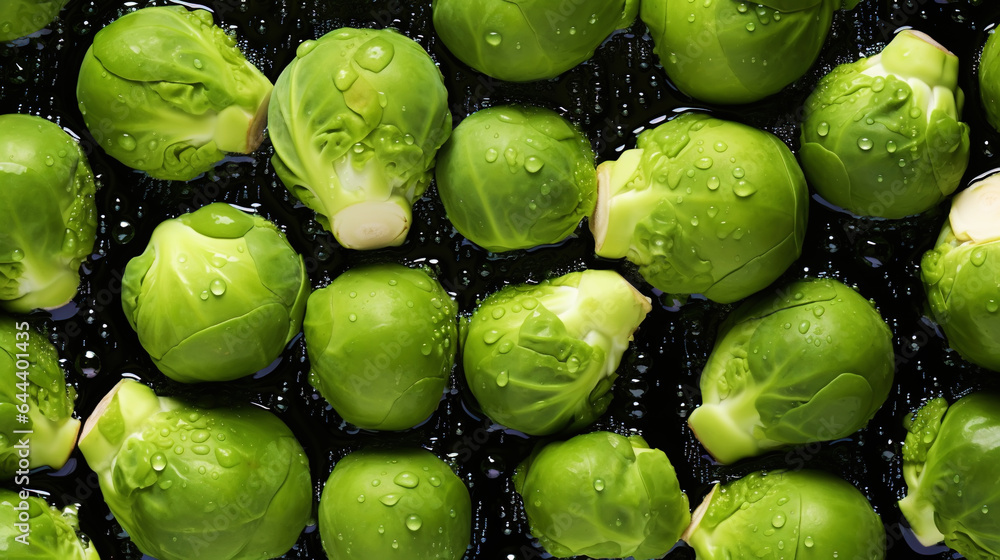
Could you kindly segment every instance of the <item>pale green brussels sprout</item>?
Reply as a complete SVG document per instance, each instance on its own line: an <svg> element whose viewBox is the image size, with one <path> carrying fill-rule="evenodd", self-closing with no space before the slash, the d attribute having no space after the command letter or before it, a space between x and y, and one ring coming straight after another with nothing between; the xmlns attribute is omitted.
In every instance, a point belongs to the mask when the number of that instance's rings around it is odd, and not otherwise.
<svg viewBox="0 0 1000 560"><path fill-rule="evenodd" d="M898 33L879 54L837 67L820 81L805 103L799 156L809 184L826 200L857 215L890 218L901 218L928 210L956 190L968 164L970 146L968 125L960 121L965 96L958 86L959 61L957 57L925 34L910 29Z"/></svg>
<svg viewBox="0 0 1000 560"><path fill-rule="evenodd" d="M164 221L155 228L144 252L128 262L122 281L122 307L141 344L164 374L177 381L186 382L233 380L259 371L279 357L286 344L299 332L309 292L309 285L303 262L277 226L258 215L248 214L223 203L214 203L187 214Z"/></svg>
<svg viewBox="0 0 1000 560"><path fill-rule="evenodd" d="M484 299L462 328L463 365L468 385L484 413L495 422L530 435L545 435L580 429L592 423L606 410L612 398L611 388L622 356L639 325L651 309L650 299L641 294L616 272L608 270L586 270L571 273L536 284L510 285Z"/></svg>
<svg viewBox="0 0 1000 560"><path fill-rule="evenodd" d="M932 318L941 326L951 347L964 358L985 368L1000 371L1000 290L996 279L1000 277L1000 175L994 174L970 186L956 195L952 201L949 217L943 226L934 248L925 253L921 261L921 277L926 291Z"/></svg>
<svg viewBox="0 0 1000 560"><path fill-rule="evenodd" d="M804 177L788 147L771 134L751 127L697 113L686 113L638 136L637 149L624 151L617 161L607 161L598 166L598 201L590 224L599 257L624 258L639 266L639 272L654 288L673 294L701 294L721 304L739 300L771 284L800 255L806 230L808 193Z"/></svg>
<svg viewBox="0 0 1000 560"><path fill-rule="evenodd" d="M465 485L446 463L424 449L366 449L351 453L337 462L326 483L321 496L318 513L319 530L324 550L330 560L364 560L402 558L418 558L422 560L459 560L464 557L471 540L471 498Z"/></svg>
<svg viewBox="0 0 1000 560"><path fill-rule="evenodd" d="M86 125L100 146L110 155L124 164L160 179L189 180L209 170L226 156L226 152L252 153L262 141L272 83L248 61L236 45L236 38L214 24L211 13L204 10L191 11L181 6L143 8L125 15L98 32L81 65L77 89L78 104Z"/></svg>
<svg viewBox="0 0 1000 560"><path fill-rule="evenodd" d="M454 363L457 346L457 304L427 271L396 264L379 264L354 268L338 276L327 286L309 295L303 327L310 364L309 381L345 420L361 428L376 430L401 430L413 427L429 417L438 406Z"/></svg>
<svg viewBox="0 0 1000 560"><path fill-rule="evenodd" d="M864 427L886 399L893 381L894 365L892 334L872 303L852 289L833 279L809 279L795 282L770 294L759 294L732 312L724 322L700 380L703 404L692 412L688 425L711 455L724 464L784 447L845 437Z"/></svg>
<svg viewBox="0 0 1000 560"><path fill-rule="evenodd" d="M805 74L819 55L831 26L833 15L841 6L841 0L764 0L750 4L739 0L722 0L711 2L687 2L672 0L643 0L639 17L647 25L654 41L656 54L672 82L684 93L704 102L726 104L749 103L776 93ZM847 0L848 8L853 8L860 0Z"/></svg>
<svg viewBox="0 0 1000 560"><path fill-rule="evenodd" d="M562 241L576 229L582 218L591 214L595 205L597 184L594 163L595 156L586 137L571 124L550 110L536 107L505 106L480 110L461 122L441 151L436 169L437 187L449 220L462 235L478 245L495 252L529 248Z"/></svg>
<svg viewBox="0 0 1000 560"><path fill-rule="evenodd" d="M30 470L45 465L58 470L65 464L75 447L81 421L73 417L76 393L73 387L67 384L55 347L26 322L1 317L0 322L0 479L24 480Z"/></svg>
<svg viewBox="0 0 1000 560"><path fill-rule="evenodd" d="M412 205L429 186L437 151L451 134L452 124L443 77L432 59L420 45L395 31L342 28L298 45L295 59L285 68L277 80L269 113L269 135L276 151L271 161L281 181L297 199L316 212L316 220L346 248L372 249L403 244L412 222Z"/></svg>
<svg viewBox="0 0 1000 560"><path fill-rule="evenodd" d="M40 30L53 21L56 16L69 0L4 0L0 5L0 41L10 41L30 34Z"/></svg>
<svg viewBox="0 0 1000 560"><path fill-rule="evenodd" d="M118 522L141 552L161 560L262 560L282 556L296 542L312 512L312 488L307 456L289 428L275 415L257 406L247 405L212 408L198 407L180 399L157 396L150 388L134 380L125 379L102 400L84 426L79 445L88 465L98 475L102 495Z"/></svg>
<svg viewBox="0 0 1000 560"><path fill-rule="evenodd" d="M927 547L942 542L969 560L993 560L1000 557L1000 527L996 515L1000 508L1000 487L997 483L997 465L1000 460L1000 396L990 393L974 393L961 398L950 406L944 398L932 399L906 421L907 433L903 447L903 474L908 488L906 497L899 501L899 507L918 540Z"/></svg>
<svg viewBox="0 0 1000 560"><path fill-rule="evenodd" d="M542 2L530 0L434 0L432 4L434 28L444 45L458 58L469 66L492 77L503 80L521 82L553 78L589 59L605 39L617 30L629 27L635 19L639 8L639 0L574 0L570 2Z"/></svg>
<svg viewBox="0 0 1000 560"><path fill-rule="evenodd" d="M80 283L79 266L94 247L97 221L95 180L84 154L78 143L57 125L40 117L12 114L0 116L0 225L0 304L0 308L17 313L24 313L36 308L57 308L70 301L76 293Z"/></svg>
<svg viewBox="0 0 1000 560"><path fill-rule="evenodd" d="M566 441L547 444L519 465L513 477L515 489L521 496L532 534L551 555L561 558L582 555L594 558L632 558L639 560L663 557L675 544L691 519L687 497L681 490L673 466L661 450L650 448L641 436L625 437L611 432L594 432L576 436Z"/></svg>
<svg viewBox="0 0 1000 560"><path fill-rule="evenodd" d="M848 482L826 472L809 470L786 471L755 472L732 482L716 485L693 514L691 525L682 537L694 550L698 560L716 560L774 558L792 558L802 560L828 558L882 560L885 556L886 534L880 518L863 494Z"/></svg>
<svg viewBox="0 0 1000 560"><path fill-rule="evenodd" d="M18 492L0 488L0 550L6 560L101 560L96 550L86 538L79 533L78 508L72 505L60 510L48 504L43 498L31 495L25 490Z"/></svg>

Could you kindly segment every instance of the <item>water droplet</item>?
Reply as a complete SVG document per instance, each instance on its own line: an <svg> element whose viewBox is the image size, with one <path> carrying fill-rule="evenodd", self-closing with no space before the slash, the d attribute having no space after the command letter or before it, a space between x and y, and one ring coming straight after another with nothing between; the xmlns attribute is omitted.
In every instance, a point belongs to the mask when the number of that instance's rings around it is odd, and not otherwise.
<svg viewBox="0 0 1000 560"><path fill-rule="evenodd" d="M825 309L822 305L817 305L813 310L813 312L814 316L818 318L823 316Z"/></svg>
<svg viewBox="0 0 1000 560"><path fill-rule="evenodd" d="M817 126L817 134L821 137L827 136L830 130L830 124L824 121L825 122L820 122Z"/></svg>
<svg viewBox="0 0 1000 560"><path fill-rule="evenodd" d="M544 162L540 159L534 156L529 156L525 161L525 169L530 173L536 173L542 169Z"/></svg>
<svg viewBox="0 0 1000 560"><path fill-rule="evenodd" d="M397 494L385 494L379 498L379 501L386 506L391 507L397 504L401 497L401 495Z"/></svg>
<svg viewBox="0 0 1000 560"><path fill-rule="evenodd" d="M695 14L691 13L687 16L687 20L689 23L693 23L696 19Z"/></svg>
<svg viewBox="0 0 1000 560"><path fill-rule="evenodd" d="M420 529L422 525L422 520L417 514L412 514L406 517L405 523L406 527L411 531L416 531Z"/></svg>
<svg viewBox="0 0 1000 560"><path fill-rule="evenodd" d="M118 143L121 148L126 151L132 151L136 149L137 144L135 139L131 136L127 134L123 134Z"/></svg>
<svg viewBox="0 0 1000 560"><path fill-rule="evenodd" d="M972 252L970 259L973 265L979 267L985 263L987 255L985 250L981 248L978 248Z"/></svg>
<svg viewBox="0 0 1000 560"><path fill-rule="evenodd" d="M485 37L485 41L490 45L495 47L499 46L502 42L502 36L497 32L488 32Z"/></svg>
<svg viewBox="0 0 1000 560"><path fill-rule="evenodd" d="M775 528L780 528L784 526L785 522L785 517L782 513L778 513L773 516L771 523Z"/></svg>
<svg viewBox="0 0 1000 560"><path fill-rule="evenodd" d="M739 167L735 167L732 172L732 174L735 178L740 179L744 177L745 175L745 171L743 168Z"/></svg>
<svg viewBox="0 0 1000 560"><path fill-rule="evenodd" d="M509 373L505 370L499 372L497 376L496 381L497 386L502 388L507 386L509 382Z"/></svg>
<svg viewBox="0 0 1000 560"><path fill-rule="evenodd" d="M418 476L412 473L404 471L398 474L392 481L399 486L406 488L416 488L419 484L419 480Z"/></svg>
<svg viewBox="0 0 1000 560"><path fill-rule="evenodd" d="M812 537L810 536L806 536L803 542L804 546L808 548L812 548L814 545L814 541Z"/></svg>
<svg viewBox="0 0 1000 560"><path fill-rule="evenodd" d="M703 157L695 162L695 167L704 170L711 168L714 162L713 162L712 158L708 157Z"/></svg>
<svg viewBox="0 0 1000 560"><path fill-rule="evenodd" d="M203 64L201 60L197 58L193 60L193 66L197 69L202 69L204 65Z"/></svg>
<svg viewBox="0 0 1000 560"><path fill-rule="evenodd" d="M887 141L887 142L885 147L887 152L891 154L895 152L897 148L895 142L891 140Z"/></svg>
<svg viewBox="0 0 1000 560"><path fill-rule="evenodd" d="M210 292L216 296L221 296L226 292L227 286L224 280L220 279L216 279L211 282L210 287Z"/></svg>
<svg viewBox="0 0 1000 560"><path fill-rule="evenodd" d="M745 13L748 11L748 7L746 3L742 3L738 4L737 9L739 13Z"/></svg>
<svg viewBox="0 0 1000 560"><path fill-rule="evenodd" d="M366 499L364 495L362 494L357 497L357 501L360 503L364 503Z"/></svg>
<svg viewBox="0 0 1000 560"><path fill-rule="evenodd" d="M485 153L485 158L488 163L493 163L498 159L499 155L498 151L493 148L489 148Z"/></svg>
<svg viewBox="0 0 1000 560"><path fill-rule="evenodd" d="M496 329L492 329L483 335L483 339L486 344L493 344L497 342L503 335Z"/></svg>
<svg viewBox="0 0 1000 560"><path fill-rule="evenodd" d="M733 186L733 191L738 197L745 198L749 197L757 192L757 188L750 183L746 181L739 181Z"/></svg>
<svg viewBox="0 0 1000 560"><path fill-rule="evenodd" d="M205 290L201 292L199 296L202 301L207 301L209 298L209 291Z"/></svg>
<svg viewBox="0 0 1000 560"><path fill-rule="evenodd" d="M988 505L983 505L981 509L981 511L983 514L987 514L989 510L989 509Z"/></svg>
<svg viewBox="0 0 1000 560"><path fill-rule="evenodd" d="M352 313L350 315L349 313L348 320L351 322L356 322L358 318L356 314Z"/></svg>
<svg viewBox="0 0 1000 560"><path fill-rule="evenodd" d="M151 466L154 470L158 472L162 471L166 468L167 462L166 457L161 453L157 453L151 457L150 462Z"/></svg>
<svg viewBox="0 0 1000 560"><path fill-rule="evenodd" d="M505 310L501 307L497 307L492 311L491 316L495 319L501 319L505 314Z"/></svg>
<svg viewBox="0 0 1000 560"><path fill-rule="evenodd" d="M754 23L752 22L748 22L745 27L747 31L752 32L754 31L756 27Z"/></svg>
<svg viewBox="0 0 1000 560"><path fill-rule="evenodd" d="M595 479L593 485L595 490L599 492L602 492L605 488L605 482L601 479Z"/></svg>
<svg viewBox="0 0 1000 560"><path fill-rule="evenodd" d="M379 534L384 534L385 530L384 525L379 525L378 529L377 529Z"/></svg>
<svg viewBox="0 0 1000 560"><path fill-rule="evenodd" d="M798 331L802 334L806 334L809 330L811 326L810 322L806 320L801 322L798 327Z"/></svg>
<svg viewBox="0 0 1000 560"><path fill-rule="evenodd" d="M1000 304L994 299L989 299L986 305L986 308L989 313L996 313L1000 308Z"/></svg>
<svg viewBox="0 0 1000 560"><path fill-rule="evenodd" d="M866 137L861 137L857 142L858 147L862 150L865 151L871 150L875 143L870 139Z"/></svg>
<svg viewBox="0 0 1000 560"><path fill-rule="evenodd" d="M720 185L720 179L715 176L708 178L707 185L708 189L713 191L718 189Z"/></svg>
<svg viewBox="0 0 1000 560"><path fill-rule="evenodd" d="M433 475L428 478L428 482L434 487L439 487L441 484L441 479L438 477Z"/></svg>

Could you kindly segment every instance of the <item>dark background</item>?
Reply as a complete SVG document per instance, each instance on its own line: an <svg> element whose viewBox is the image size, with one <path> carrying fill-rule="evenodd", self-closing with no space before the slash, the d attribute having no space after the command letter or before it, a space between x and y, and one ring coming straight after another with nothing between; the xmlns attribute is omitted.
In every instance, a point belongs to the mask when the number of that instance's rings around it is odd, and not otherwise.
<svg viewBox="0 0 1000 560"><path fill-rule="evenodd" d="M98 180L99 242L85 267L82 289L69 307L29 317L57 346L70 379L79 391L77 410L82 419L123 375L138 377L163 394L178 395L211 392L231 402L254 402L271 409L290 425L309 455L317 498L336 459L367 445L421 444L452 464L471 489L474 515L470 560L525 559L544 556L529 537L527 524L509 476L537 441L495 426L480 414L462 386L460 366L439 411L419 428L403 433L366 433L344 423L308 384L304 345L298 337L271 372L230 383L191 387L175 383L160 375L139 345L120 309L121 276L128 260L142 252L153 228L162 220L218 200L258 210L284 228L292 244L305 257L314 289L325 285L340 272L364 262L428 263L467 314L481 297L508 283L532 281L588 267L615 268L654 300L654 307L624 357L610 410L593 428L640 434L669 455L694 508L715 481L730 480L762 468L818 468L834 472L856 485L872 502L887 527L888 558L951 558L947 549L922 550L909 535L895 501L905 495L900 453L903 417L931 397L955 398L980 388L998 389L997 375L968 364L952 351L924 314L918 259L932 245L946 213L946 205L916 218L894 221L855 218L812 199L805 253L783 277L835 276L875 301L894 333L898 365L893 393L869 426L849 439L795 449L725 467L712 464L686 426L685 417L699 403L698 378L721 320L732 307L695 298L679 308L649 287L627 263L597 259L586 227L560 245L494 256L470 244L450 226L432 187L415 208L413 229L403 247L362 253L344 250L313 219L312 211L297 207L271 170L269 141L251 157L235 157L188 184L160 181L126 168L94 146L77 109L74 92L79 64L96 31L132 6L165 5L169 2L73 1L43 33L0 47L0 111L45 116L80 136ZM590 138L601 162L634 145L636 134L677 107L707 107L676 92L657 63L642 22L610 38L590 61L553 80L521 85L500 82L478 74L457 61L434 36L429 1L369 0L202 1L214 11L216 24L234 28L242 49L272 81L293 57L296 45L339 27L395 27L424 46L442 67L456 123L476 109L514 101L550 107L577 123ZM879 51L901 25L926 31L960 57L967 101L963 119L972 126L972 160L963 184L998 166L994 153L1000 137L983 119L975 81L977 61L988 28L1000 18L1000 6L869 0L852 13L838 13L824 51L810 72L778 95L752 105L710 108L719 116L775 132L796 151L800 106L819 78L836 65ZM95 477L77 451L61 472L42 469L32 474L31 487L48 493L55 504L81 503L81 525L106 560L141 558L102 502ZM318 532L311 526L285 558L323 558ZM693 558L691 550L680 545L668 558Z"/></svg>

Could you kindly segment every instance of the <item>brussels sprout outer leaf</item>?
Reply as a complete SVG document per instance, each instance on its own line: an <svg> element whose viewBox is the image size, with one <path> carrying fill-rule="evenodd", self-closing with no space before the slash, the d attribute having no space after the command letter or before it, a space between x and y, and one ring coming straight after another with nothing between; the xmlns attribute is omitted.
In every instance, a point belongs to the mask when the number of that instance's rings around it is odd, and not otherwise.
<svg viewBox="0 0 1000 560"><path fill-rule="evenodd" d="M457 346L457 304L427 271L394 264L382 264L354 268L340 275L328 286L315 291L310 297L303 326L310 363L309 381L345 420L361 428L377 430L401 430L413 427L427 418L437 408L453 365Z"/></svg>
<svg viewBox="0 0 1000 560"><path fill-rule="evenodd" d="M681 492L673 467L663 452L649 447L640 436L627 438L610 432L593 432L543 446L517 467L513 478L515 489L522 497L532 533L549 553L557 557L584 555L595 558L633 557L637 559L659 558L672 548L690 519L687 497Z"/></svg>
<svg viewBox="0 0 1000 560"><path fill-rule="evenodd" d="M581 428L591 423L606 410L612 396L609 391L616 376L615 371L632 335L651 308L650 302L616 272L603 270L589 270L568 274L536 285L509 286L485 299L469 319L462 335L464 369L469 386L483 410L492 420L531 435L544 435Z"/></svg>
<svg viewBox="0 0 1000 560"><path fill-rule="evenodd" d="M288 428L273 414L252 406L204 409L174 399L156 396L150 388L132 380L123 380L102 400L84 426L79 445L89 465L98 475L103 496L116 518L142 552L163 560L210 558L214 560L262 560L281 556L295 543L311 512L311 483L306 455ZM219 529L214 522L221 515L227 520L226 529Z"/></svg>
<svg viewBox="0 0 1000 560"><path fill-rule="evenodd" d="M640 273L652 286L671 294L700 294L721 303L736 301L770 284L799 256L805 234L808 194L804 177L789 149L773 135L741 124L719 120L703 114L686 113L640 135L636 150L626 151L618 161L602 163L598 169L598 200L591 228L597 243L596 254L608 258L625 258L639 266Z"/></svg>
<svg viewBox="0 0 1000 560"><path fill-rule="evenodd" d="M30 496L24 499L12 490L0 489L0 548L6 560L101 560L95 547L80 538L77 507L72 505L61 510L49 505L42 497ZM22 527L28 527L28 532L22 532Z"/></svg>
<svg viewBox="0 0 1000 560"><path fill-rule="evenodd" d="M778 471L752 473L731 483L716 485L695 512L691 525L681 537L694 549L698 560L723 560L727 558L752 558L763 557L781 550L798 558L816 558L829 557L836 551L838 557L880 560L885 556L885 531L880 519L864 496L850 484L832 475L818 471Z"/></svg>
<svg viewBox="0 0 1000 560"><path fill-rule="evenodd" d="M996 465L1000 457L1000 397L994 394L980 392L964 396L949 407L945 400L940 398L929 401L906 423L907 433L903 448L903 473L908 488L906 497L899 501L899 507L922 544L929 546L941 541L970 560L987 560L1000 556L1000 540L993 512L1000 508L1000 489L997 485Z"/></svg>
<svg viewBox="0 0 1000 560"><path fill-rule="evenodd" d="M318 511L320 535L325 553L333 560L366 560L391 557L404 552L408 557L432 560L461 560L471 540L471 500L465 484L444 462L423 449L367 449L351 453L337 462L322 492Z"/></svg>
<svg viewBox="0 0 1000 560"><path fill-rule="evenodd" d="M428 54L417 43L394 31L342 28L299 46L296 57L279 76L269 109L269 134L276 152L271 161L280 179L293 195L317 213L316 220L334 234L340 244L351 249L372 249L403 244L411 223L411 204L426 191L437 151L451 133L451 119L442 75Z"/></svg>
<svg viewBox="0 0 1000 560"><path fill-rule="evenodd" d="M213 23L212 14L204 10L189 10L181 6L145 8L126 14L97 33L84 58L77 87L79 107L90 130L99 144L111 155L123 163L161 179L188 180L207 170L225 157L225 152L250 153L262 142L272 84L237 48L235 39Z"/></svg>
<svg viewBox="0 0 1000 560"><path fill-rule="evenodd" d="M60 367L56 350L50 342L31 328L23 329L12 319L0 317L0 422L0 478L13 478L18 468L20 450L17 446L26 435L13 433L17 430L30 430L29 467L49 466L57 470L64 465L75 447L80 421L72 417L76 393L71 385L67 385L64 372ZM27 422L18 421L19 414L18 405L28 406ZM20 395L28 394L28 402L21 401ZM18 367L24 365L26 360L28 368Z"/></svg>

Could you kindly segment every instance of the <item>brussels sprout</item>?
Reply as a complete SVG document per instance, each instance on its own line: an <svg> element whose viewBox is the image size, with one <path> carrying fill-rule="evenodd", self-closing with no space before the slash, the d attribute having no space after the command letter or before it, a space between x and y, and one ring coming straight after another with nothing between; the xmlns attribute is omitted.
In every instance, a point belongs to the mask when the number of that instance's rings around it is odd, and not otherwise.
<svg viewBox="0 0 1000 560"><path fill-rule="evenodd" d="M312 512L312 488L307 456L290 430L278 417L256 406L202 408L178 399L157 396L150 388L132 380L123 380L100 402L84 426L79 446L90 468L97 473L103 496L118 522L141 551L160 560L188 560L199 558L218 560L261 560L281 556L295 543Z"/></svg>
<svg viewBox="0 0 1000 560"><path fill-rule="evenodd" d="M640 436L627 437L607 432L595 432L576 436L564 442L552 442L537 451L517 468L513 478L515 489L522 497L532 534L550 554L556 557L583 555L595 558L616 558L633 557L637 560L662 557L674 546L691 519L687 497L681 491L673 466L661 450L651 449Z"/></svg>
<svg viewBox="0 0 1000 560"><path fill-rule="evenodd" d="M655 288L675 294L703 294L713 301L727 303L739 300L769 285L800 255L806 228L808 193L804 177L789 149L773 135L741 124L716 119L703 114L686 113L638 136L637 149L625 151L617 161L607 161L598 166L598 199L595 213L590 222L599 257L624 258L639 266L639 272Z"/></svg>
<svg viewBox="0 0 1000 560"><path fill-rule="evenodd" d="M765 0L749 4L739 0L722 0L714 2L682 2L670 0L643 0L639 17L647 25L654 41L656 54L672 82L684 93L705 102L726 104L749 103L776 93L803 75L817 58L831 26L833 13L841 7L841 0ZM847 8L853 8L859 0L849 0Z"/></svg>
<svg viewBox="0 0 1000 560"><path fill-rule="evenodd" d="M1000 174L994 174L968 187L954 197L948 219L943 226L934 248L925 253L921 261L921 276L927 295L932 318L942 327L950 346L964 358L983 367L1000 371L1000 290L996 280L1000 275Z"/></svg>
<svg viewBox="0 0 1000 560"><path fill-rule="evenodd" d="M633 334L651 308L650 300L641 294L616 272L607 270L586 270L571 273L533 285L510 285L486 298L468 319L462 330L463 364L468 385L483 411L494 421L530 435L544 435L580 429L590 424L606 410L612 398L610 390L617 376L616 370Z"/></svg>
<svg viewBox="0 0 1000 560"><path fill-rule="evenodd" d="M694 550L698 560L719 560L761 558L782 558L783 548L790 559L833 558L879 560L885 557L885 532L880 518L868 501L854 486L835 476L819 471L779 471L753 473L727 484L717 484L694 513L692 523L682 537Z"/></svg>
<svg viewBox="0 0 1000 560"><path fill-rule="evenodd" d="M1000 130L1000 42L994 28L990 32L984 47L979 61L978 82L982 103L984 107L987 121L996 129Z"/></svg>
<svg viewBox="0 0 1000 560"><path fill-rule="evenodd" d="M75 447L80 421L73 417L76 393L72 386L67 386L55 347L25 322L17 322L9 318L0 318L0 478L12 478L16 475L25 475L29 469L47 465L58 470L65 464Z"/></svg>
<svg viewBox="0 0 1000 560"><path fill-rule="evenodd" d="M124 164L160 179L189 180L208 170L225 157L225 152L252 153L262 142L272 84L257 68L247 61L236 45L236 39L214 24L210 12L203 10L190 11L181 6L143 8L123 16L98 32L82 63L77 88L78 104L86 125L96 140L107 153Z"/></svg>
<svg viewBox="0 0 1000 560"><path fill-rule="evenodd" d="M833 279L809 279L796 282L774 294L758 294L728 316L723 326L700 379L703 402L689 417L689 425L709 453L723 464L787 446L843 438L865 426L888 396L893 381L894 363L892 335L873 304L848 287Z"/></svg>
<svg viewBox="0 0 1000 560"><path fill-rule="evenodd" d="M4 0L0 5L0 41L10 41L40 30L53 21L61 9L66 5L69 0Z"/></svg>
<svg viewBox="0 0 1000 560"><path fill-rule="evenodd" d="M969 126L959 121L965 96L957 84L959 65L957 57L923 33L904 29L879 54L837 67L820 81L805 103L799 156L808 181L824 199L855 214L888 218L900 218L928 210L955 191L969 162Z"/></svg>
<svg viewBox="0 0 1000 560"><path fill-rule="evenodd" d="M1000 557L1000 525L995 515L1000 509L1000 488L997 484L997 465L1000 460L1000 396L987 393L974 393L961 398L949 407L944 398L933 399L906 421L907 433L903 447L903 474L908 488L906 497L899 501L899 507L919 541L926 546L942 542L970 560L991 560Z"/></svg>
<svg viewBox="0 0 1000 560"><path fill-rule="evenodd" d="M345 420L361 428L377 430L402 430L416 426L437 409L454 363L457 344L456 303L426 271L395 264L380 264L352 269L334 279L329 286L316 291L309 297L303 327L311 367L309 381Z"/></svg>
<svg viewBox="0 0 1000 560"><path fill-rule="evenodd" d="M316 220L346 248L372 249L403 244L412 222L411 204L423 194L430 181L436 153L451 133L452 124L443 77L433 61L420 45L395 31L341 28L299 45L295 58L278 77L269 114L269 134L276 153L271 160L280 179L293 195L316 212Z"/></svg>
<svg viewBox="0 0 1000 560"><path fill-rule="evenodd" d="M246 376L263 368L278 358L287 343L299 332L309 291L308 281L302 259L289 244L276 225L257 215L250 215L223 203L213 203L192 213L164 221L154 230L146 250L127 264L122 282L122 305L127 319L157 367L168 377L181 382L224 381Z"/></svg>
<svg viewBox="0 0 1000 560"><path fill-rule="evenodd" d="M572 233L583 218L594 211L597 184L594 168L594 154L587 139L569 123L549 109L507 106L481 110L461 122L441 151L436 171L438 191L449 219L459 232L473 242L491 251L522 249L559 242Z"/></svg>
<svg viewBox="0 0 1000 560"><path fill-rule="evenodd" d="M323 490L319 505L319 529L323 547L330 560L364 560L398 558L457 560L463 558L471 540L471 501L467 487L445 463L424 449L376 450L355 451L337 462Z"/></svg>
<svg viewBox="0 0 1000 560"><path fill-rule="evenodd" d="M553 78L589 59L600 44L616 30L629 27L635 19L639 8L639 0L575 0L563 3L516 0L500 2L492 0L434 0L432 6L435 31L452 54L471 67L492 77L508 81L521 82Z"/></svg>
<svg viewBox="0 0 1000 560"><path fill-rule="evenodd" d="M0 308L22 314L36 308L57 308L70 301L76 293L80 282L79 266L93 249L97 221L95 200L96 184L85 155L79 145L57 125L37 116L0 114L0 225L0 304Z"/></svg>
<svg viewBox="0 0 1000 560"><path fill-rule="evenodd" d="M26 491L17 492L0 488L0 550L6 560L101 560L96 550L84 537L79 536L78 513L76 506L68 506L61 511L49 505L43 498L32 496Z"/></svg>

